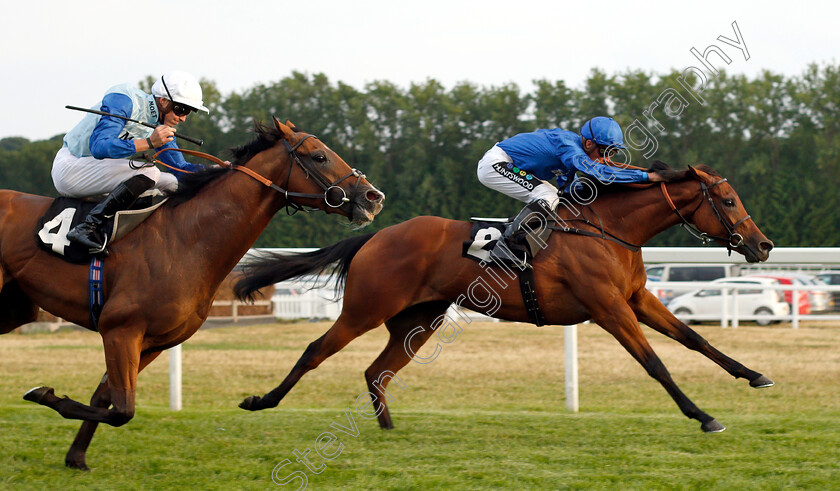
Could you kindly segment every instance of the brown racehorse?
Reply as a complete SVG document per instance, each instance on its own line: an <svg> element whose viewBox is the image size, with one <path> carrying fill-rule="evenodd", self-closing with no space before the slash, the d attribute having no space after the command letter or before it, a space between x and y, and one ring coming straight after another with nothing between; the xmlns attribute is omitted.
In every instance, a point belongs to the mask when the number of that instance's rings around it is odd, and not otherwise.
<svg viewBox="0 0 840 491"><path fill-rule="evenodd" d="M272 127L257 125L257 136L251 143L233 150L235 167L248 169L241 173L229 168L215 168L184 178L187 184L126 237L110 246L110 255L104 262L104 302L99 322L99 332L103 341L107 371L88 405L63 397L57 397L51 387L40 387L27 392L25 399L50 407L66 418L85 420L66 458L67 466L86 469L85 453L99 422L119 427L134 417L137 375L164 350L185 341L198 330L207 316L218 287L267 226L276 212L285 206L307 206L343 215L359 226L369 223L382 208L384 196L321 141L275 119ZM71 264L40 249L34 240L36 221L53 201L49 198L2 190L0 196L0 334L36 319L39 307L66 320L90 328L88 289L88 266Z"/></svg>
<svg viewBox="0 0 840 491"><path fill-rule="evenodd" d="M452 303L502 319L529 322L521 291L505 270L462 257L462 243L469 239L471 224L425 215L359 238L348 239L318 251L292 256L274 255L252 263L249 273L234 288L241 299L250 297L260 287L295 276L322 271L337 261L339 279L346 282L341 316L324 335L310 344L282 384L262 397L250 396L239 406L252 411L276 406L301 377L360 335L384 323L390 334L389 343L364 374L382 429L393 428L385 398L387 383L412 359L427 363L432 357L421 359L415 355L436 329L443 342L460 328L458 319L443 314ZM687 417L699 420L705 432L723 431L724 427L694 404L681 392L643 335L639 321L705 355L735 377L747 379L754 388L773 385L769 379L721 353L667 310L656 296L645 289L646 275L640 252L603 238L554 232L533 262L537 294L547 324L572 325L591 319L615 337L655 380L659 381ZM667 185L638 188L611 186L590 205L577 211L592 224L591 232L603 230L627 242L640 245L684 219L753 262L766 260L773 245L749 218L733 188L709 168L702 166L680 171L653 167L670 181ZM560 207L558 214L572 226L572 208Z"/></svg>

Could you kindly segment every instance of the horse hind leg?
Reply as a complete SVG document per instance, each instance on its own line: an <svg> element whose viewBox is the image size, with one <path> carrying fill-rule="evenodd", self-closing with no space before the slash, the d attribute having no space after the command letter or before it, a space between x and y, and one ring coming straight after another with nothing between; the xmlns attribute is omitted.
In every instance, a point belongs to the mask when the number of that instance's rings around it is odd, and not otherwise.
<svg viewBox="0 0 840 491"><path fill-rule="evenodd" d="M38 315L39 309L32 301L22 290L16 281L10 281L0 287L0 334L5 334L20 326L36 320ZM0 273L0 284L2 284L2 273Z"/></svg>
<svg viewBox="0 0 840 491"><path fill-rule="evenodd" d="M415 305L403 311L385 322L390 334L390 338L385 348L365 372L365 377L374 408L381 429L393 429L393 424L386 401L394 399L386 388L393 379L401 388L405 389L404 382L395 374L410 361L412 357L429 338L433 332L434 323L443 315L451 303L443 300Z"/></svg>
<svg viewBox="0 0 840 491"><path fill-rule="evenodd" d="M342 349L350 342L364 333L380 325L380 321L371 319L354 320L347 313L345 301L345 310L325 334L311 343L309 345L295 365L279 386L262 396L249 396L240 403L239 407L243 409L253 411L276 407L285 396L306 373L316 368L325 360Z"/></svg>

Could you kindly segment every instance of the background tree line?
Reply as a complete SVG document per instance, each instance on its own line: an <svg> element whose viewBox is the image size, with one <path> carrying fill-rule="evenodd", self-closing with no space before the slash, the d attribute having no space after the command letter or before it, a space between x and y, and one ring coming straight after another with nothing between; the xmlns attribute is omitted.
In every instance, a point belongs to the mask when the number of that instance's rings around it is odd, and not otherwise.
<svg viewBox="0 0 840 491"><path fill-rule="evenodd" d="M275 83L222 95L211 81L202 81L205 101L212 114L191 117L178 131L205 139L203 150L225 158L227 149L251 140L254 120L291 119L299 128L317 135L387 195L385 209L369 230L377 230L419 215L431 214L463 220L473 216L509 216L519 211L520 203L482 187L475 175L476 162L494 143L517 133L556 126L577 132L583 122L594 115L611 115L624 127L636 119L645 123L643 112L666 88L677 87L678 70L663 75L632 71L610 75L594 69L581 87L574 88L561 81L538 80L532 93L525 93L515 84L484 88L465 81L448 90L434 79L402 88L386 81L373 82L360 89L330 80L324 75L295 73ZM765 72L754 79L724 74L710 80L702 94L706 104L693 103L675 117L655 113L665 131L646 124L660 145L653 158L678 166L707 163L729 179L763 232L780 246L835 246L840 244L840 220L837 191L840 180L840 65L811 66L799 76L791 77ZM0 139L0 187L55 197L49 168L63 135L46 140L32 141L17 137ZM321 247L356 233L339 218L302 213L290 219L281 211L256 244L262 247ZM649 242L653 246L697 245L689 235L675 228ZM631 163L647 167L649 162L633 150ZM141 88L150 89L152 77L140 82Z"/></svg>

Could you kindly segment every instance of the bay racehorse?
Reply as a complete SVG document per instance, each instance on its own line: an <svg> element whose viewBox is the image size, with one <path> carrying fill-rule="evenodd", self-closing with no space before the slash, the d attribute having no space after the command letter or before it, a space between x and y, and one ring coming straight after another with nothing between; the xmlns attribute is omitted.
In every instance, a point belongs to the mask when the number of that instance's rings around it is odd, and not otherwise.
<svg viewBox="0 0 840 491"><path fill-rule="evenodd" d="M104 301L97 327L104 346L106 373L88 405L55 394L51 387L40 387L27 392L24 398L57 410L64 418L85 420L65 459L67 466L86 469L85 453L99 422L119 427L132 419L135 411L135 393L138 374L164 350L181 343L194 334L206 318L219 286L281 208L307 206L342 215L358 226L367 225L382 208L384 196L320 140L276 119L272 126L257 125L257 137L250 143L233 150L234 160L231 168L216 168L185 177L180 190L128 235L109 247L110 254L104 262ZM91 329L88 293L88 266L68 263L40 249L34 239L37 219L43 215L53 199L0 189L0 335L35 319L40 308L71 322Z"/></svg>
<svg viewBox="0 0 840 491"><path fill-rule="evenodd" d="M652 169L666 177L667 184L636 187L608 185L592 203L575 210L561 205L557 213L567 226L584 231L578 234L551 233L544 249L533 260L537 297L547 324L569 325L591 320L606 330L664 387L687 417L700 421L702 431L719 432L725 427L700 409L681 392L645 338L639 322L705 355L734 377L747 379L752 387L766 387L774 384L767 378L723 354L669 312L656 296L645 289L646 275L641 253L633 244L643 244L661 232L679 223L696 227L695 232L744 255L749 262L766 261L773 246L750 219L734 189L706 165L676 171L659 162ZM432 357L418 357L417 352L436 330L443 343L465 324L464 317L444 314L452 304L509 321L530 322L523 298L510 270L462 257L462 244L470 238L471 223L424 215L384 229L377 233L348 239L319 250L297 255L269 255L252 263L245 277L234 286L239 298L252 298L260 287L303 274L331 271L344 283L343 308L339 318L323 336L311 343L282 383L263 396L250 396L239 405L246 410L258 410L276 406L301 377L362 334L384 323L391 335L385 348L364 374L381 428L393 428L385 398L387 385L410 360L426 362Z"/></svg>

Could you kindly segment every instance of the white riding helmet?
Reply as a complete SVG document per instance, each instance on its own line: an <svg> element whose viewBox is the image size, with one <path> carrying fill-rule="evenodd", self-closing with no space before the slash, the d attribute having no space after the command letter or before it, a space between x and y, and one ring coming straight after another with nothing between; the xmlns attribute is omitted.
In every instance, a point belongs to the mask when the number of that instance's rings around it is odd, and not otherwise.
<svg viewBox="0 0 840 491"><path fill-rule="evenodd" d="M203 105L203 93L200 85L194 76L186 72L180 71L170 71L159 78L154 84L152 88L152 95L172 100L209 114L209 110Z"/></svg>

